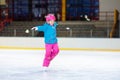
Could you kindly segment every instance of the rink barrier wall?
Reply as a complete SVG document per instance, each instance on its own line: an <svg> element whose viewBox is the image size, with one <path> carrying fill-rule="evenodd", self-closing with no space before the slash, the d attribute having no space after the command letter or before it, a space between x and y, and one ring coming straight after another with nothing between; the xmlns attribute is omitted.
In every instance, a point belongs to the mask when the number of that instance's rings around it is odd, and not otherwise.
<svg viewBox="0 0 120 80"><path fill-rule="evenodd" d="M61 50L84 50L89 51L87 50L94 51L119 51L120 53L120 39L118 38L110 38L112 39L108 38L58 38L58 43ZM44 50L44 38L38 37L0 37L0 49L20 49L24 50L22 49L27 50Z"/></svg>

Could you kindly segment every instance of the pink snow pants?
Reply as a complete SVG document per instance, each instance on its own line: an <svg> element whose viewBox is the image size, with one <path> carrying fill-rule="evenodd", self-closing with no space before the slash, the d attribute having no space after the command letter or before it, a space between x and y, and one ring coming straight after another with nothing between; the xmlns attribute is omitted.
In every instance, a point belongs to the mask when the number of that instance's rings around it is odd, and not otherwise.
<svg viewBox="0 0 120 80"><path fill-rule="evenodd" d="M43 67L48 67L51 61L52 60L53 60L58 53L59 52L59 48L57 43L53 44L45 44L46 51L45 56L43 62Z"/></svg>

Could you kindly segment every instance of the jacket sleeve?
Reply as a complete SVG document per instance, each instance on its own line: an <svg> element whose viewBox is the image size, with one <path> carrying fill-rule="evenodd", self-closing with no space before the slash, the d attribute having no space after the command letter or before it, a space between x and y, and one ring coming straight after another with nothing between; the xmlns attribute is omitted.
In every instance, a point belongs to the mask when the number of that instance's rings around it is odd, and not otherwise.
<svg viewBox="0 0 120 80"><path fill-rule="evenodd" d="M55 23L55 27L58 27L58 23L56 21Z"/></svg>
<svg viewBox="0 0 120 80"><path fill-rule="evenodd" d="M35 26L39 29L36 31L45 31L46 30L46 26L42 25L43 26Z"/></svg>

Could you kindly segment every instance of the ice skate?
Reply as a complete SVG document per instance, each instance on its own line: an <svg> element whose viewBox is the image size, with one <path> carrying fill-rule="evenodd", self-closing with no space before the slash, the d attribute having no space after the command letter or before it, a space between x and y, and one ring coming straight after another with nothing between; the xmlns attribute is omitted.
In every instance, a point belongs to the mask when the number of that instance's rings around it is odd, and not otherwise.
<svg viewBox="0 0 120 80"><path fill-rule="evenodd" d="M48 71L48 67L43 67L43 71L46 72Z"/></svg>

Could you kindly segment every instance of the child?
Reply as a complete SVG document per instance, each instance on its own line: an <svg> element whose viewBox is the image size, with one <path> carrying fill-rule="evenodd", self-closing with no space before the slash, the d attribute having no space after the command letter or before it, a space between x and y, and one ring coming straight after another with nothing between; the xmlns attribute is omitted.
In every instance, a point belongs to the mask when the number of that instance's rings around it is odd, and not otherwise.
<svg viewBox="0 0 120 80"><path fill-rule="evenodd" d="M46 51L43 63L43 67L48 67L51 61L52 60L53 60L58 53L59 51L58 45L57 41L58 43L56 36L56 28L58 24L55 22L56 19L54 15L52 14L48 14L46 17L45 15L46 23L43 24L45 25L33 27L32 30L41 31L45 32L44 33L45 41L45 47Z"/></svg>

